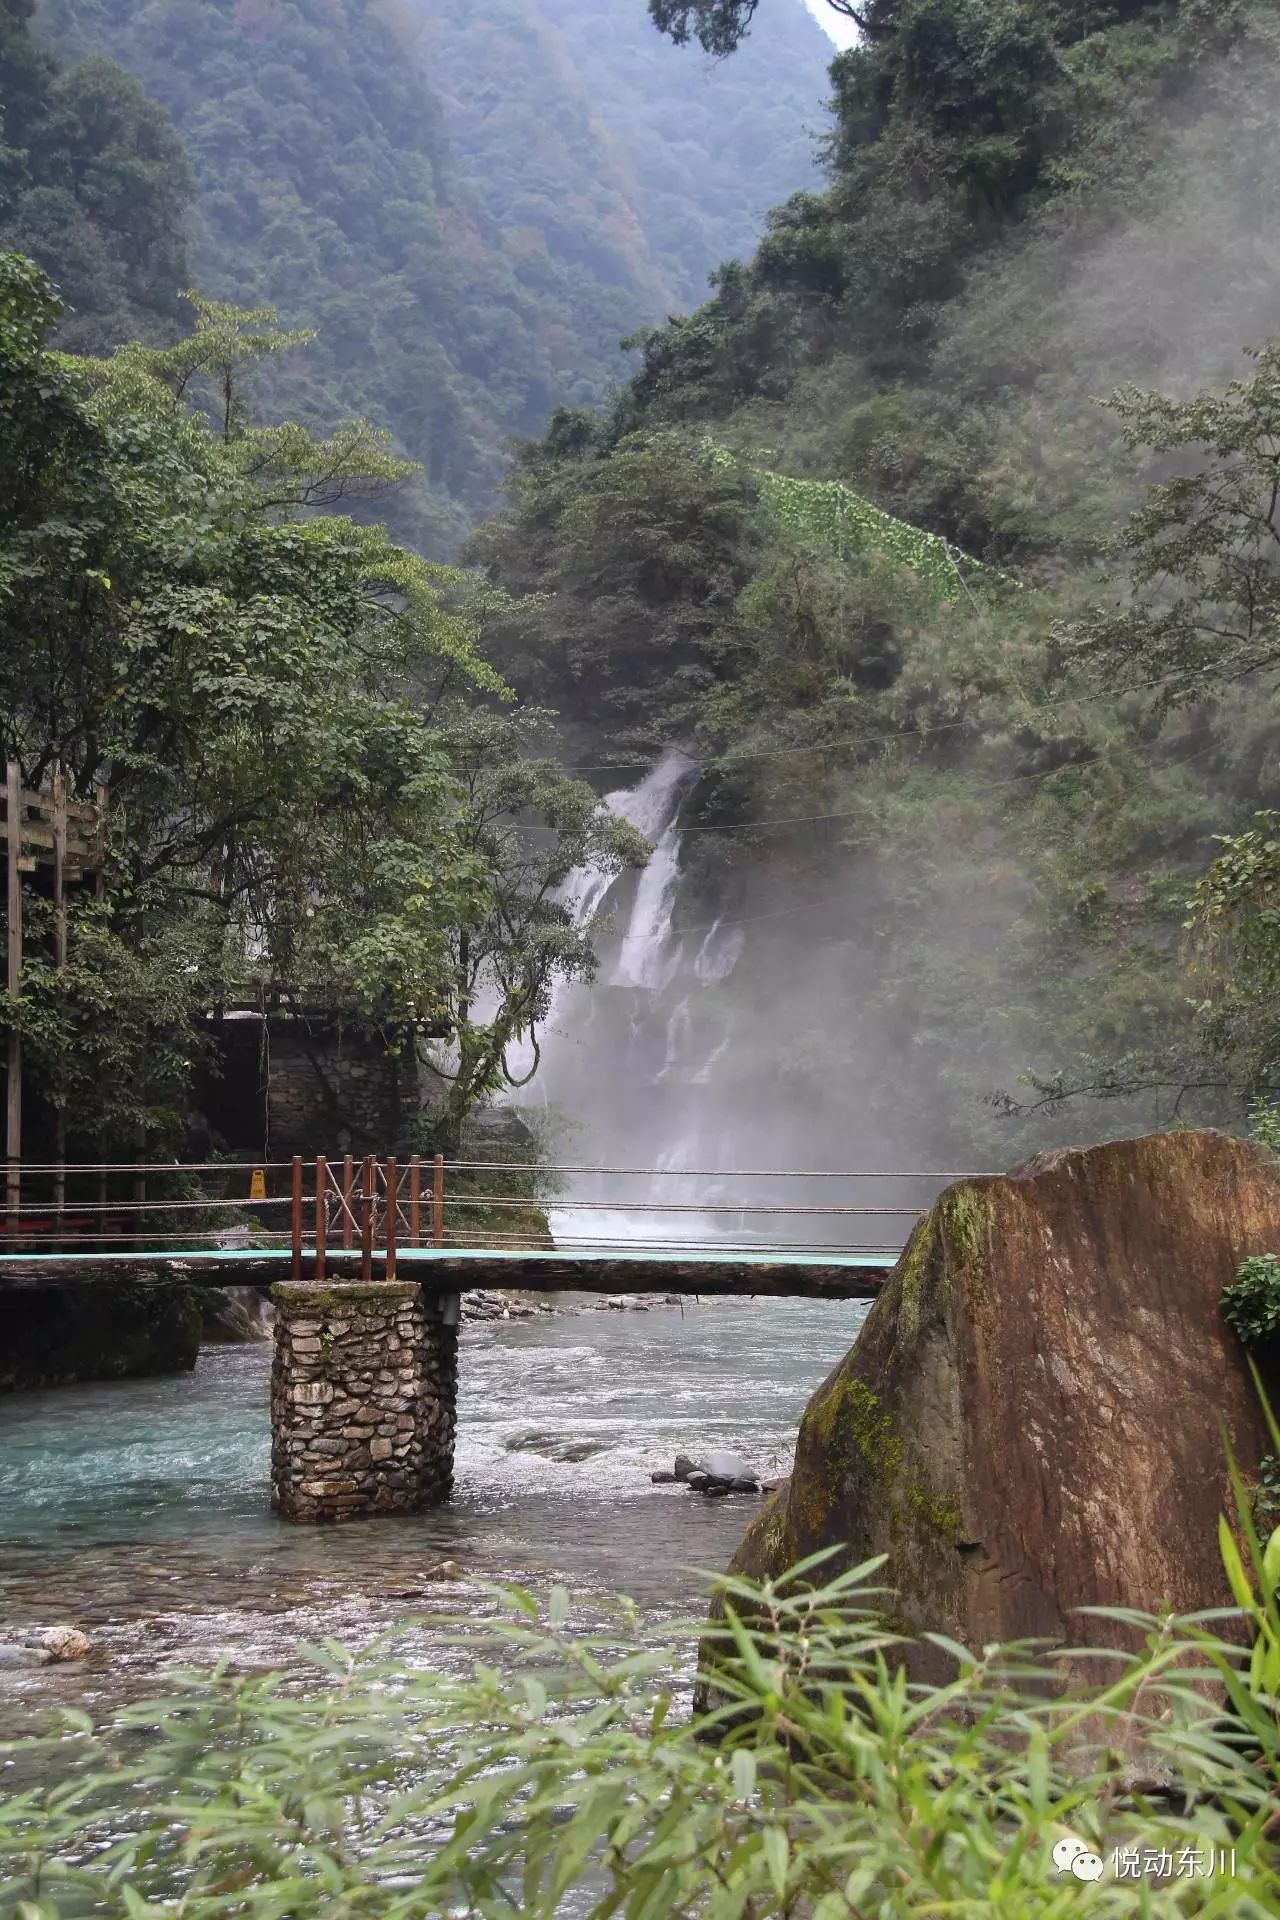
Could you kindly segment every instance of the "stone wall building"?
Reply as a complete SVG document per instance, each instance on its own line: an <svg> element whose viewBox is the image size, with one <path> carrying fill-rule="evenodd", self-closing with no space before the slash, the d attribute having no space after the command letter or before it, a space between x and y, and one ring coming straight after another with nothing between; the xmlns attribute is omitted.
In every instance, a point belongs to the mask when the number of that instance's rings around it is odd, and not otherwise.
<svg viewBox="0 0 1280 1920"><path fill-rule="evenodd" d="M410 1117L438 1100L442 1082L428 1066L388 1052L381 1037L369 1027L326 1011L236 1010L209 1022L215 1056L198 1089L198 1103L214 1135L231 1150L276 1160L322 1153L384 1156L399 1149Z"/></svg>

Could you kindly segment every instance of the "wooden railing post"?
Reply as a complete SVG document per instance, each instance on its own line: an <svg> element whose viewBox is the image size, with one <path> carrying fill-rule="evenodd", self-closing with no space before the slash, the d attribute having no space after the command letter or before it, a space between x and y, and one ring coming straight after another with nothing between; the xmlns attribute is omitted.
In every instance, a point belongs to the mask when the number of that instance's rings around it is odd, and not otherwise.
<svg viewBox="0 0 1280 1920"><path fill-rule="evenodd" d="M398 1178L397 1161L393 1156L386 1160L385 1174L386 1202L385 1224L386 1280L395 1279L397 1244L397 1230Z"/></svg>
<svg viewBox="0 0 1280 1920"><path fill-rule="evenodd" d="M342 1246L345 1251L350 1251L354 1244L353 1221L354 1195L354 1165L353 1158L348 1152L343 1159L342 1190L343 1209L342 1222Z"/></svg>
<svg viewBox="0 0 1280 1920"><path fill-rule="evenodd" d="M300 1156L295 1156L292 1161L291 1212L291 1246L292 1252L291 1275L295 1282L300 1281L302 1266L303 1191L303 1163Z"/></svg>
<svg viewBox="0 0 1280 1920"><path fill-rule="evenodd" d="M21 864L23 858L21 828L22 807L20 770L16 762L6 764L7 942L7 993L15 1005L22 991L22 897ZM8 1245L15 1245L19 1227L22 1137L22 1045L20 1032L16 1025L10 1028L7 1043L6 1086L6 1196Z"/></svg>
<svg viewBox="0 0 1280 1920"><path fill-rule="evenodd" d="M366 1156L363 1162L361 1190L361 1279L368 1282L372 1276L372 1263L375 1193L375 1164L372 1156Z"/></svg>
<svg viewBox="0 0 1280 1920"><path fill-rule="evenodd" d="M54 938L56 971L61 975L66 970L68 951L68 924L66 894L67 809L65 776L60 769L54 776L52 785ZM66 1107L60 1098L55 1111L55 1173L54 1178L55 1244L61 1249L64 1245L66 1186Z"/></svg>
<svg viewBox="0 0 1280 1920"><path fill-rule="evenodd" d="M444 1242L444 1206L445 1186L444 1155L438 1152L434 1157L433 1180L433 1241L436 1246L442 1246Z"/></svg>
<svg viewBox="0 0 1280 1920"><path fill-rule="evenodd" d="M411 1157L409 1171L409 1232L411 1247L419 1247L421 1238L421 1156L415 1153Z"/></svg>
<svg viewBox="0 0 1280 1920"><path fill-rule="evenodd" d="M314 1276L317 1281L323 1280L325 1273L328 1201L327 1196L327 1160L319 1156L315 1163L315 1253Z"/></svg>

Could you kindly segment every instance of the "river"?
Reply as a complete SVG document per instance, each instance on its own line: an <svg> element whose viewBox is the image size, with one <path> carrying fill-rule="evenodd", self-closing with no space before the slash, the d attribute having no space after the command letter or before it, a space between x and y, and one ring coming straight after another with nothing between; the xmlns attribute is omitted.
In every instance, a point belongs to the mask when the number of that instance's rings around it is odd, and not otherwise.
<svg viewBox="0 0 1280 1920"><path fill-rule="evenodd" d="M334 1529L300 1529L269 1510L269 1345L206 1348L194 1374L15 1393L0 1398L0 1617L18 1625L67 1621L85 1625L98 1651L89 1675L59 1667L5 1676L5 1695L107 1699L146 1685L160 1667L228 1656L248 1666L274 1664L303 1638L329 1633L354 1644L408 1616L457 1606L473 1588L431 1578L442 1557L458 1562L470 1582L514 1579L539 1587L558 1580L588 1601L627 1592L652 1619L689 1608L702 1587L699 1571L723 1568L759 1501L755 1495L712 1500L649 1480L680 1451L715 1445L741 1452L763 1473L786 1471L805 1400L852 1342L866 1304L737 1300L635 1311L579 1311L463 1327L456 1488L448 1506L408 1518L364 1520Z"/></svg>
<svg viewBox="0 0 1280 1920"><path fill-rule="evenodd" d="M4 1674L5 1693L113 1694L146 1685L160 1667L228 1656L248 1666L277 1664L301 1638L327 1634L356 1643L411 1616L476 1607L475 1582L564 1583L587 1603L625 1592L653 1619L697 1605L704 1574L723 1568L759 1502L755 1495L712 1500L649 1480L679 1452L718 1446L743 1454L764 1476L786 1472L805 1400L854 1341L866 1303L731 1300L617 1312L577 1311L463 1327L455 1498L446 1508L317 1531L285 1525L269 1511L269 1346L206 1349L194 1375L0 1396L0 1618L16 1625L74 1621L92 1632L98 1655L88 1677L56 1668ZM763 1196L759 1180L732 1172L786 1151L777 1099L751 1103L718 1082L726 1047L710 1014L740 955L742 930L718 923L684 934L673 924L680 887L679 806L698 768L673 748L632 788L605 802L653 840L652 860L629 884L586 866L567 881L563 898L579 925L621 907L620 931L604 937L602 980L559 993L546 1026L542 1067L528 1098L571 1114L592 1157L655 1170L639 1182L577 1177L550 1214L557 1241L770 1238L733 1209ZM787 1181L782 1203L824 1205L832 1194L819 1182ZM843 1238L849 1222L789 1221L799 1240ZM637 1202L709 1208L670 1216L626 1210ZM459 1563L467 1584L431 1577L443 1558Z"/></svg>

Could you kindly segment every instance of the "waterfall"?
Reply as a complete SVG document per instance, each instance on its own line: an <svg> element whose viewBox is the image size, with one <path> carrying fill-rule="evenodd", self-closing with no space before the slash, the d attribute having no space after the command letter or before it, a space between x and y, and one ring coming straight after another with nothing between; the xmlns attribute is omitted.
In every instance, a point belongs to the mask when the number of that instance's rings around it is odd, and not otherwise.
<svg viewBox="0 0 1280 1920"><path fill-rule="evenodd" d="M680 965L683 944L677 941L673 946L671 929L679 878L680 842L674 816L660 836L639 881L632 914L612 978L614 983L659 991L669 983Z"/></svg>
<svg viewBox="0 0 1280 1920"><path fill-rule="evenodd" d="M627 932L634 947L640 947L640 928L650 923L640 915L656 917L665 909L668 931L677 882L678 842L673 830L683 792L697 774L697 764L679 749L669 749L642 780L633 787L605 794L602 805L656 844L654 853L642 874ZM605 863L589 862L572 870L559 890L559 901L568 909L575 928L590 926L619 880L617 874ZM557 1021L576 991L570 982L559 981L554 984L540 1039L543 1064L531 1097L546 1106L557 1050ZM511 1075L520 1080L533 1067L533 1044L526 1038L509 1046L507 1058ZM662 847L669 846L669 876L664 889L646 891L645 883ZM653 959L661 964L664 939L653 942ZM632 1020L633 1039L639 1022Z"/></svg>
<svg viewBox="0 0 1280 1920"><path fill-rule="evenodd" d="M668 925L670 917L670 901L674 896L678 850L674 828L682 793L697 773L696 763L679 750L670 749L634 788L615 790L604 797L603 806L658 845L642 876L631 923L639 929L638 908L651 873L659 864L659 850L667 849L662 865L670 897L656 885L647 904L658 907L653 919L660 920L662 903L666 900ZM615 876L606 868L591 862L572 871L561 891L561 900L568 906L575 925L581 927L591 922L614 884Z"/></svg>
<svg viewBox="0 0 1280 1920"><path fill-rule="evenodd" d="M667 1026L666 1049L664 1061L655 1079L660 1082L668 1077L679 1063L682 1055L687 1055L692 1026L689 997L680 1000L671 1015Z"/></svg>
<svg viewBox="0 0 1280 1920"><path fill-rule="evenodd" d="M745 937L740 925L723 929L719 915L709 929L695 957L694 970L699 981L704 984L716 984L729 976L740 957Z"/></svg>
<svg viewBox="0 0 1280 1920"><path fill-rule="evenodd" d="M817 1086L811 1123L780 1080L778 1040L756 953L737 919L709 916L692 899L681 868L685 840L677 825L681 804L699 769L687 754L670 748L633 788L610 792L602 803L645 835L654 849L641 873L616 875L587 864L570 874L558 896L579 928L595 928L601 963L594 981L561 984L540 1030L540 1070L520 1098L543 1107L552 1121L553 1159L612 1171L574 1174L547 1218L561 1247L707 1242L764 1247L786 1230L835 1245L850 1229L836 1218L799 1221L756 1210L775 1201L824 1208L832 1193L819 1182L777 1185L745 1176L741 1169L824 1165L839 1148L826 1129ZM599 925L607 908L617 917L618 933Z"/></svg>
<svg viewBox="0 0 1280 1920"><path fill-rule="evenodd" d="M568 983L557 993L541 1032L542 1067L526 1096L567 1120L577 1137L562 1159L613 1168L652 1169L648 1174L577 1174L547 1217L559 1245L683 1244L692 1241L765 1243L769 1227L736 1209L752 1196L733 1172L773 1140L769 1108L745 1105L732 1089L742 1050L718 993L745 949L742 928L717 919L682 937L680 922L699 917L681 902L682 837L676 825L682 798L697 775L696 763L679 750L668 750L635 787L607 794L604 804L653 842L653 853L636 879L585 866L571 874L559 894L577 926L588 929L606 907L629 901L611 954L609 933L601 934L602 964L594 984Z"/></svg>

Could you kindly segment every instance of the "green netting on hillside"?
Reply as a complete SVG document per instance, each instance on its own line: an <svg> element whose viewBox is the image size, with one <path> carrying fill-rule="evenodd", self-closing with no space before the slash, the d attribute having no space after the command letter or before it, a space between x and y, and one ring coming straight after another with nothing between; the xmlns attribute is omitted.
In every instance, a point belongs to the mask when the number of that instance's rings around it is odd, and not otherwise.
<svg viewBox="0 0 1280 1920"><path fill-rule="evenodd" d="M954 596L958 586L967 592L1017 587L1019 583L1008 575L980 563L941 537L890 515L839 481L807 480L743 463L728 449L708 441L706 451L709 465L721 468L745 465L758 489L762 507L777 525L798 540L823 546L840 558L879 554L910 569L943 598Z"/></svg>

